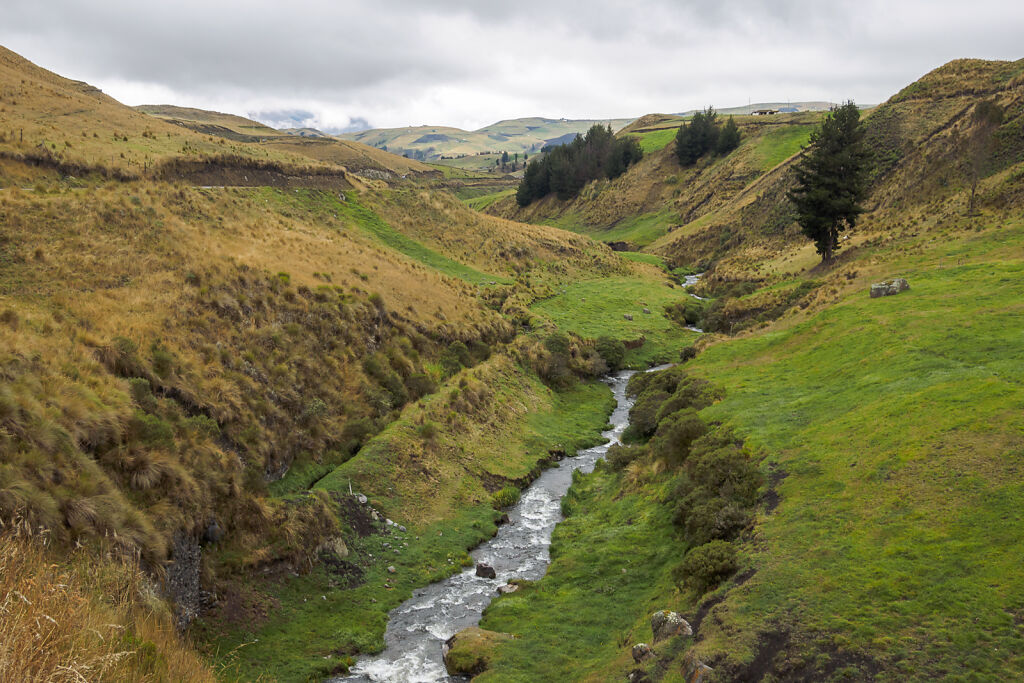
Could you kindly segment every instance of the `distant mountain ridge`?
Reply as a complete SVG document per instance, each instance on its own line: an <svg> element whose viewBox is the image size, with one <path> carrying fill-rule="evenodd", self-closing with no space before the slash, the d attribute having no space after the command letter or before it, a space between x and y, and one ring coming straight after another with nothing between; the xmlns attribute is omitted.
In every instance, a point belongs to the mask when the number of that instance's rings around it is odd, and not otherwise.
<svg viewBox="0 0 1024 683"><path fill-rule="evenodd" d="M423 161L438 161L475 156L488 157L506 152L510 155L539 153L546 145L567 143L577 134L585 133L594 124L610 125L615 133L634 122L637 118L579 119L528 117L503 120L473 131L447 126L415 126L391 128L378 128L340 134L334 137L351 140ZM828 110L834 103L823 101L757 103L717 110L723 114L745 115L761 108L796 112ZM700 110L690 110L673 116L688 116Z"/></svg>
<svg viewBox="0 0 1024 683"><path fill-rule="evenodd" d="M749 115L756 111L763 110L773 110L777 112L790 113L809 111L827 111L837 104L832 102L822 101L803 101L801 102L766 102L754 103L743 106L724 108L715 108L718 113L725 115ZM691 116L702 109L693 109L683 112L676 112L675 116Z"/></svg>
<svg viewBox="0 0 1024 683"><path fill-rule="evenodd" d="M511 155L535 154L552 141L561 141L578 133L585 133L593 124L609 125L616 131L635 120L631 118L569 120L537 117L501 120L474 131L442 126L417 126L382 129L373 129L351 133L339 134L338 138L351 140L399 154L422 160L436 160L507 152Z"/></svg>

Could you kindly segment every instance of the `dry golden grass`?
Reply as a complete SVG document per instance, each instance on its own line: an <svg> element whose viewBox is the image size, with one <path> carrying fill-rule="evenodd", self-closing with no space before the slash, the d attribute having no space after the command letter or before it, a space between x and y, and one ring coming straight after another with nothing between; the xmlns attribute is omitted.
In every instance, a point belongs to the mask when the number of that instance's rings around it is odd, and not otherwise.
<svg viewBox="0 0 1024 683"><path fill-rule="evenodd" d="M347 426L368 418L384 424L392 408L374 403L377 390L359 362L373 348L391 349L408 375L419 371L452 339L495 339L511 333L507 324L477 301L475 288L386 249L343 220L329 222L287 199L289 194L270 190L203 190L144 183L115 183L50 194L7 190L0 199L3 232L11 259L0 282L3 389L0 394L0 447L5 457L0 472L0 508L6 517L19 507L63 544L111 533L157 566L167 558L170 539L177 530L200 530L213 515L229 521L237 535L252 540L243 553L301 553L287 539L316 526L302 511L273 504L267 515L257 503L264 477L285 469L294 457L321 458L348 448ZM129 377L148 383L155 396L133 397ZM324 407L316 421L303 416L314 400Z"/></svg>
<svg viewBox="0 0 1024 683"><path fill-rule="evenodd" d="M297 154L327 163L341 165L359 174L365 174L373 177L377 171L390 174L392 180L396 176L440 176L440 171L423 163L393 154L353 141L330 138L304 138L286 135L267 140L263 145L267 149Z"/></svg>
<svg viewBox="0 0 1024 683"><path fill-rule="evenodd" d="M176 632L172 619L156 595L152 583L136 567L115 559L99 559L80 550L59 559L45 549L45 536L30 536L22 525L9 525L0 535L0 680L13 682L150 681L215 682L215 674Z"/></svg>
<svg viewBox="0 0 1024 683"><path fill-rule="evenodd" d="M368 193L367 200L383 218L400 230L454 258L487 271L511 274L532 270L538 274L542 271L553 280L565 280L583 273L590 275L619 273L629 268L606 247L595 243L589 238L546 226L521 223L474 211L447 193L439 193L420 188L410 188L396 191Z"/></svg>
<svg viewBox="0 0 1024 683"><path fill-rule="evenodd" d="M251 159L302 166L311 164L310 157L201 134L164 121L121 104L87 83L69 80L43 69L5 48L0 47L0 153L20 157L43 158L72 167L94 168L131 176L139 176L151 170L156 163L172 158L201 159L219 155L234 155Z"/></svg>

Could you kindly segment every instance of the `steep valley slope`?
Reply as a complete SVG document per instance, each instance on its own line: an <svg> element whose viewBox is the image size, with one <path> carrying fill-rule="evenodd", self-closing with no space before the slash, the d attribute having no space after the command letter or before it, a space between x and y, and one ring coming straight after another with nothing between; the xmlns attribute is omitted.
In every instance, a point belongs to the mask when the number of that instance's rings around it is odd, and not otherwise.
<svg viewBox="0 0 1024 683"><path fill-rule="evenodd" d="M5 581L54 581L48 558L68 559L70 548L81 547L73 589L85 597L73 618L126 634L120 659L33 613L5 613L4 630L63 640L56 659L41 663L29 637L2 677L17 678L33 667L74 665L82 677L113 680L209 678L209 669L177 641L176 627L216 646L221 627L231 630L235 613L269 601L280 577L343 560L361 518L346 507L348 486L312 486L402 417L403 406L437 405L436 426L416 432L424 445L458 427L444 421L478 403L488 416L499 406L491 388L505 382L519 422L502 427L524 437L523 421L557 401L531 368L546 357L529 337L509 345L536 320L525 306L567 280L629 274L663 288L664 274L623 260L585 237L478 215L430 184L433 172L414 173L413 162L365 148L376 166L343 167L323 155L201 133L123 106L83 83L67 81L5 50L2 55L0 162L2 346L0 502L8 561L21 555L25 536L44 537L50 549L33 565L5 565ZM558 443L578 438L555 424L515 454L515 462L478 452L446 475L470 487L440 513L403 516L408 524L447 523L476 514L473 529L445 540L445 554L463 554L494 521L490 495L505 482L526 478ZM282 681L324 667L323 652L372 650L381 635L388 602L375 600L369 612L350 612L360 625L351 642L339 637L277 661ZM592 375L605 367L590 340L574 339L572 371ZM129 584L115 605L80 581L91 570ZM423 561L403 590L455 568L445 562L430 570ZM448 405L437 392L448 384L463 398ZM271 588L239 595L257 576ZM200 612L212 616L214 626L204 630L193 623ZM488 439L501 432L493 421L481 427ZM601 407L607 397L590 391L588 402ZM421 470L393 472L393 484ZM466 368L479 365L483 380L468 376ZM393 515L385 499L372 503Z"/></svg>
<svg viewBox="0 0 1024 683"><path fill-rule="evenodd" d="M867 209L832 265L820 265L785 201L793 166L821 113L736 118L744 139L734 152L681 169L671 148L678 117L645 116L620 133L640 137L646 157L616 180L592 182L572 201L548 198L520 209L508 192L466 204L448 190L461 187L437 169L354 142L265 135L254 123L195 110L135 110L0 49L0 546L0 631L21 636L1 643L0 679L77 673L86 680L312 680L346 672L356 655L381 650L388 611L425 584L462 570L469 549L494 533L504 507L546 466L598 438L610 408L609 392L595 378L613 368L680 363L631 385L638 399L626 445L591 474L575 478L555 533L549 575L491 603L481 627L517 638L495 638L476 680L773 680L1013 680L1023 675L1024 589L1016 564L1021 554L1022 381L1018 351L1024 330L1024 62L958 60L937 69L864 115L865 143L874 155ZM694 632L654 641L651 614L666 609L684 615ZM1002 115L980 154L976 110L992 102ZM895 297L869 298L871 282L907 277L911 288ZM678 279L702 270L704 277L689 296ZM695 563L690 552L708 540L722 544ZM643 642L652 653L635 662L632 646ZM603 241L642 251L613 252Z"/></svg>

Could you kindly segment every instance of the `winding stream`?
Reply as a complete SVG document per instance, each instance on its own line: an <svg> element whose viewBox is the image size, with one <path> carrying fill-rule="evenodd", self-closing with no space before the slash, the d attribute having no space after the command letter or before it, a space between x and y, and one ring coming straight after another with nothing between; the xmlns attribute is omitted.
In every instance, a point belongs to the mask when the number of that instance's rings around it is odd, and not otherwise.
<svg viewBox="0 0 1024 683"><path fill-rule="evenodd" d="M549 549L552 531L561 518L560 501L571 484L573 470L590 472L612 444L617 443L628 424L628 413L633 401L625 396L626 383L634 371L623 371L605 379L612 389L617 404L609 420L613 428L602 433L608 443L584 450L542 473L523 493L519 503L508 511L509 523L499 527L497 534L470 553L476 563L486 563L496 570L495 580L475 576L475 566L441 581L415 591L412 597L390 613L385 639L386 649L377 656L360 659L352 669L352 676L334 679L334 683L371 682L433 683L457 680L447 674L442 658L442 644L458 631L478 623L485 608L496 595L498 587L515 578L533 580L542 579L549 563Z"/></svg>
<svg viewBox="0 0 1024 683"><path fill-rule="evenodd" d="M685 276L682 286L685 289L690 286L698 283L704 273ZM704 333L701 328L694 326L687 326L686 329L699 333ZM690 296L699 301L705 301L708 299L689 292L689 296Z"/></svg>

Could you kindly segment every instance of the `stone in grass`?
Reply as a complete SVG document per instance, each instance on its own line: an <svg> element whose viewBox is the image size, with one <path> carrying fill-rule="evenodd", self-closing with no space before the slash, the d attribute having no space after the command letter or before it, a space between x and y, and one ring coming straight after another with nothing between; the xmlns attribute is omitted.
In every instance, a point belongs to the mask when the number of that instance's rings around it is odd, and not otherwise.
<svg viewBox="0 0 1024 683"><path fill-rule="evenodd" d="M633 316L632 315L627 313L623 315L624 319L628 321L632 321L633 320Z"/></svg>
<svg viewBox="0 0 1024 683"><path fill-rule="evenodd" d="M475 676L487 669L490 663L494 647L500 643L512 640L514 635L486 630L473 626L460 631L446 641L443 647L443 657L446 668L450 675L462 675Z"/></svg>
<svg viewBox="0 0 1024 683"><path fill-rule="evenodd" d="M651 625L653 636L653 643L657 643L677 635L686 636L692 636L693 632L690 624L677 613L669 610L661 610L652 614L651 621Z"/></svg>
<svg viewBox="0 0 1024 683"><path fill-rule="evenodd" d="M344 540L340 535L326 540L317 548L317 555L326 554L334 557L338 559L343 559L347 557L349 552Z"/></svg>
<svg viewBox="0 0 1024 683"><path fill-rule="evenodd" d="M654 653L650 646L645 643L638 643L633 646L631 652L633 658L636 663L640 663L654 656Z"/></svg>
<svg viewBox="0 0 1024 683"><path fill-rule="evenodd" d="M894 295L898 294L910 288L908 281L903 278L897 278L878 283L872 284L870 288L870 297L875 298Z"/></svg>
<svg viewBox="0 0 1024 683"><path fill-rule="evenodd" d="M503 595L506 594L510 594L516 592L519 588L519 586L515 584L505 584L497 589L498 593Z"/></svg>
<svg viewBox="0 0 1024 683"><path fill-rule="evenodd" d="M685 657L683 663L683 671L685 679L688 683L703 683L707 681L713 669L701 661L693 652L689 652Z"/></svg>
<svg viewBox="0 0 1024 683"><path fill-rule="evenodd" d="M489 579L496 579L496 572L494 568L484 563L477 563L475 574L477 576Z"/></svg>

